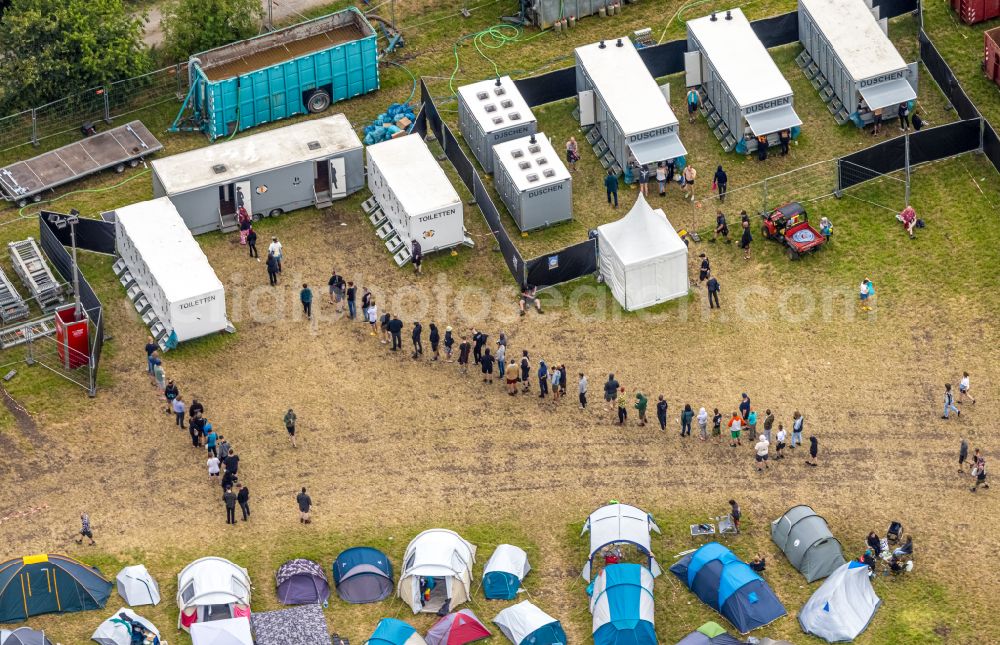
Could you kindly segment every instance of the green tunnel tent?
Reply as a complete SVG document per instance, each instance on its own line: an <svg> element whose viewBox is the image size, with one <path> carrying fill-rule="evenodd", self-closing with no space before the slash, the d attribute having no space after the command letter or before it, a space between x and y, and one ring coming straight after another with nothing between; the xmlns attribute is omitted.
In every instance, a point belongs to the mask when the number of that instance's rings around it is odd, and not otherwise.
<svg viewBox="0 0 1000 645"><path fill-rule="evenodd" d="M825 520L810 507L805 505L798 505L791 508L782 516L772 522L771 531L772 540L782 551L793 566L810 582L827 577L845 562L840 544L832 534Z"/></svg>
<svg viewBox="0 0 1000 645"><path fill-rule="evenodd" d="M58 555L40 554L9 560L0 565L0 622L5 623L19 622L37 614L74 612L103 608L111 594L112 584L97 568L88 566L69 557Z"/></svg>

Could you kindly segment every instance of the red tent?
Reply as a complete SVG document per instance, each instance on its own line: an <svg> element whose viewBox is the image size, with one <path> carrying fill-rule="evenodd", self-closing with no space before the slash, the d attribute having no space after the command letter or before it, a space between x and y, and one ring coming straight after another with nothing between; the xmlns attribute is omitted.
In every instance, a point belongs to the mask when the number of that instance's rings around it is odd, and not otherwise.
<svg viewBox="0 0 1000 645"><path fill-rule="evenodd" d="M492 635L470 609L462 609L456 612L450 613L443 617L432 626L428 632L425 639L428 645L464 645L471 642L490 637Z"/></svg>

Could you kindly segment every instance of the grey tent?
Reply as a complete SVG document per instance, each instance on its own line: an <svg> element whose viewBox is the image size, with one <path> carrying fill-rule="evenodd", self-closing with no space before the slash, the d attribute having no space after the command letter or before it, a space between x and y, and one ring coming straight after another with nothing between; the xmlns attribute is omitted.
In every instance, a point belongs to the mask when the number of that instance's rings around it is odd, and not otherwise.
<svg viewBox="0 0 1000 645"><path fill-rule="evenodd" d="M321 606L317 604L310 604L282 610L254 613L250 616L254 634L254 642L258 645L330 645L331 641L327 631L327 624Z"/></svg>
<svg viewBox="0 0 1000 645"><path fill-rule="evenodd" d="M0 645L52 645L51 641L45 637L44 632L25 627L21 627L12 631L4 630L0 630Z"/></svg>
<svg viewBox="0 0 1000 645"><path fill-rule="evenodd" d="M744 645L744 641L730 635L718 624L710 621L706 623L677 643L677 645Z"/></svg>
<svg viewBox="0 0 1000 645"><path fill-rule="evenodd" d="M793 566L811 582L828 576L845 562L840 544L833 536L825 520L810 507L805 505L791 507L783 516L772 522L771 531L771 538L783 552Z"/></svg>

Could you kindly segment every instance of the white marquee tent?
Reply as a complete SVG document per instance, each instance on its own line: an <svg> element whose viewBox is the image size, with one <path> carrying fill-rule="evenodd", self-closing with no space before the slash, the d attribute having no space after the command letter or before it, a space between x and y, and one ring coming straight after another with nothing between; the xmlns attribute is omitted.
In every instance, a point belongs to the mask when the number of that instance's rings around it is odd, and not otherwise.
<svg viewBox="0 0 1000 645"><path fill-rule="evenodd" d="M251 584L247 571L243 568L225 559L216 557L203 557L187 565L178 576L177 604L180 610L178 626L188 630L203 622L223 622L227 619L248 615L251 596Z"/></svg>
<svg viewBox="0 0 1000 645"><path fill-rule="evenodd" d="M137 565L124 567L116 576L117 590L119 594L130 607L159 604L161 598L158 585L148 572L145 565Z"/></svg>
<svg viewBox="0 0 1000 645"><path fill-rule="evenodd" d="M581 536L590 531L590 544L588 561L584 567L582 577L589 582L593 558L606 546L617 543L631 543L649 557L649 569L655 578L662 572L652 555L650 532L661 533L651 514L631 505L615 503L599 508L590 515L584 525Z"/></svg>
<svg viewBox="0 0 1000 645"><path fill-rule="evenodd" d="M446 529L430 529L419 534L407 546L398 585L398 596L411 607L413 613L426 612L435 613L447 603L451 610L456 606L468 601L471 595L472 577L472 568L475 561L476 547L454 532ZM430 598L425 600L424 593L428 588L431 582Z"/></svg>
<svg viewBox="0 0 1000 645"><path fill-rule="evenodd" d="M881 603L872 586L867 565L854 560L845 563L833 572L804 605L798 615L800 625L805 632L831 642L851 641L865 630Z"/></svg>
<svg viewBox="0 0 1000 645"><path fill-rule="evenodd" d="M160 638L160 633L152 622L140 616L130 609L121 608L99 625L93 634L91 639L101 645L131 645L132 641L131 634L131 626L128 621L138 622L149 631ZM122 613L128 620L121 618Z"/></svg>
<svg viewBox="0 0 1000 645"><path fill-rule="evenodd" d="M191 628L191 639L193 645L254 645L248 617L241 617L195 624Z"/></svg>
<svg viewBox="0 0 1000 645"><path fill-rule="evenodd" d="M622 219L598 227L599 268L602 277L624 309L632 311L683 296L688 293L688 249L660 209L654 210L641 194L632 208Z"/></svg>

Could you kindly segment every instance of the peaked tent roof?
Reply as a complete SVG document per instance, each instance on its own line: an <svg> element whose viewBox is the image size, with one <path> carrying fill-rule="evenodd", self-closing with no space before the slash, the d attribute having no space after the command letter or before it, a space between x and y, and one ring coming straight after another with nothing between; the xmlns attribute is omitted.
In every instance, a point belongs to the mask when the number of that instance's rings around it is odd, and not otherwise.
<svg viewBox="0 0 1000 645"><path fill-rule="evenodd" d="M490 637L491 633L470 609L462 609L455 612L447 614L440 619L430 628L425 637L426 645L461 645Z"/></svg>
<svg viewBox="0 0 1000 645"><path fill-rule="evenodd" d="M494 617L493 621L500 629L503 634L515 645L566 645L567 639L560 622L546 613L529 601L522 601L503 610Z"/></svg>
<svg viewBox="0 0 1000 645"><path fill-rule="evenodd" d="M527 556L524 550L516 546L507 544L502 544L497 547L484 567L483 580L483 586L484 594L487 599L512 599L516 596L520 583L531 569Z"/></svg>
<svg viewBox="0 0 1000 645"><path fill-rule="evenodd" d="M881 603L872 586L866 565L857 561L851 561L842 565L827 578L800 610L798 618L800 625L805 632L831 642L849 641L854 639L865 630Z"/></svg>
<svg viewBox="0 0 1000 645"><path fill-rule="evenodd" d="M374 631L364 645L427 645L416 629L406 622L393 618L382 618Z"/></svg>
<svg viewBox="0 0 1000 645"><path fill-rule="evenodd" d="M593 617L592 623L595 645L613 645L617 643L628 643L636 645L655 645L657 641L654 625L653 577L648 569L637 563L610 564L602 570L594 584L590 607Z"/></svg>
<svg viewBox="0 0 1000 645"><path fill-rule="evenodd" d="M420 533L410 542L405 552L402 576L419 575L445 576L470 571L475 561L476 547L462 538L458 533L445 529L430 529Z"/></svg>
<svg viewBox="0 0 1000 645"><path fill-rule="evenodd" d="M191 626L190 632L192 645L254 645L248 617L240 617L221 620L195 623Z"/></svg>
<svg viewBox="0 0 1000 645"><path fill-rule="evenodd" d="M833 536L825 520L806 504L793 507L780 517L772 522L771 531L772 540L781 548L791 564L811 582L829 575L845 562L840 544Z"/></svg>
<svg viewBox="0 0 1000 645"><path fill-rule="evenodd" d="M118 593L129 606L156 605L161 601L159 586L143 564L124 567L116 576L116 584Z"/></svg>
<svg viewBox="0 0 1000 645"><path fill-rule="evenodd" d="M0 565L0 622L16 622L24 620L31 616L46 613L63 613L97 609L104 607L111 593L112 583L103 576L99 569L84 564L66 556L51 554L39 554L10 560ZM26 593L19 581L21 572L38 575L44 580L50 571L55 576L55 593L28 603Z"/></svg>
<svg viewBox="0 0 1000 645"><path fill-rule="evenodd" d="M684 637L677 645L744 645L744 642L728 634L724 628L714 622L709 621L693 632Z"/></svg>
<svg viewBox="0 0 1000 645"><path fill-rule="evenodd" d="M636 202L626 215L619 220L598 226L599 236L606 241L626 266L640 264L667 255L687 253L687 247L673 228L662 210L653 208L640 193Z"/></svg>
<svg viewBox="0 0 1000 645"><path fill-rule="evenodd" d="M285 562L277 570L275 576L278 599L284 604L308 604L325 602L329 596L329 584L322 566L310 560L300 558Z"/></svg>
<svg viewBox="0 0 1000 645"><path fill-rule="evenodd" d="M35 630L27 627L21 627L11 631L7 630L0 630L0 645L53 645L51 641L45 636L44 631Z"/></svg>
<svg viewBox="0 0 1000 645"><path fill-rule="evenodd" d="M347 549L338 556L332 566L334 582L340 597L349 603L367 603L381 601L393 593L393 567L387 555L375 548L362 546Z"/></svg>
<svg viewBox="0 0 1000 645"><path fill-rule="evenodd" d="M253 613L250 618L256 645L331 645L331 640L328 631L327 623L321 606L317 604L307 604L281 610Z"/></svg>
<svg viewBox="0 0 1000 645"><path fill-rule="evenodd" d="M132 645L130 622L137 622L160 638L160 633L153 623L127 608L120 608L107 619L100 624L93 634L91 639L101 645Z"/></svg>
<svg viewBox="0 0 1000 645"><path fill-rule="evenodd" d="M251 583L247 570L223 558L210 556L198 559L187 565L178 575L177 604L181 610L189 607L216 604L227 604L236 602L249 605L251 596ZM193 593L185 599L186 589L193 582Z"/></svg>
<svg viewBox="0 0 1000 645"><path fill-rule="evenodd" d="M590 582L590 562L603 547L618 542L632 543L651 558L651 565L656 563L652 560L650 531L661 532L650 514L634 506L616 503L603 506L592 513L584 524L581 535L590 532L590 545L588 562L581 577ZM659 567L651 567L655 576L659 574Z"/></svg>

